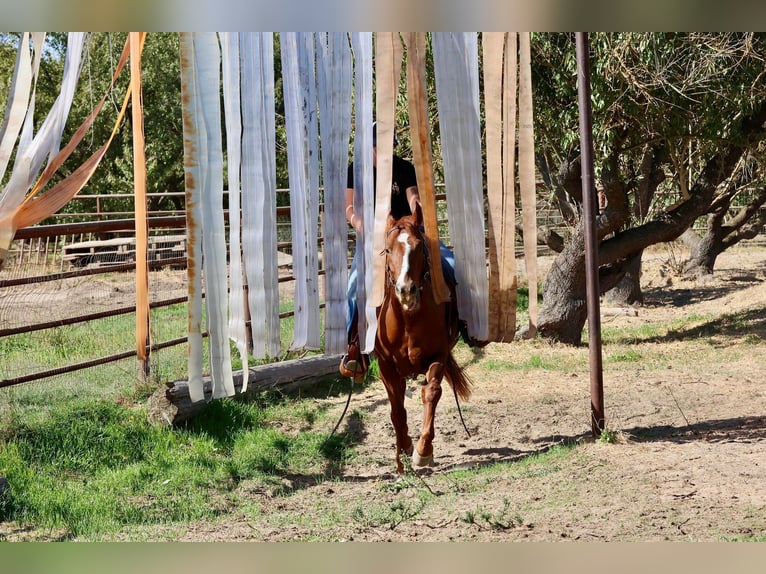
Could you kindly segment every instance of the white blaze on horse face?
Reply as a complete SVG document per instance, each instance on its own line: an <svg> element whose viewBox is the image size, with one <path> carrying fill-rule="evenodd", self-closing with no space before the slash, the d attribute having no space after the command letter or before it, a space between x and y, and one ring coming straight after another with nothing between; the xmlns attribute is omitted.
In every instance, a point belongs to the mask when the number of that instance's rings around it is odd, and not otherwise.
<svg viewBox="0 0 766 574"><path fill-rule="evenodd" d="M397 279L395 289L397 297L402 305L403 309L406 311L417 306L417 297L408 277L410 265L410 258L412 247L409 241L409 234L402 231L396 239L404 246L404 251L400 273Z"/></svg>
<svg viewBox="0 0 766 574"><path fill-rule="evenodd" d="M401 232L396 240L403 244L405 251L402 261L402 267L397 281L397 285L403 285L409 271L409 259L411 251L411 247L409 243L409 234L406 232Z"/></svg>

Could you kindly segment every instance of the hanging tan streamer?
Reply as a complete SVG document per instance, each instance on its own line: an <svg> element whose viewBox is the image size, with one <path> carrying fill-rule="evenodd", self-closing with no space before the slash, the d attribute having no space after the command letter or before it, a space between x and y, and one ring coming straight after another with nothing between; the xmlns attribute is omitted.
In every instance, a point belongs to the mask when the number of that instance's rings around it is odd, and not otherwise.
<svg viewBox="0 0 766 574"><path fill-rule="evenodd" d="M132 32L129 34L130 46L130 60L132 109L134 176L136 253L136 341L137 357L140 362L148 359L149 334L148 251L148 221L146 187L146 170L141 72L141 46L140 33Z"/></svg>
<svg viewBox="0 0 766 574"><path fill-rule="evenodd" d="M395 125L395 104L401 70L403 47L398 33L381 32L376 34L376 48L375 69L376 93L377 177L376 188L380 190L390 190L392 185L393 141ZM373 242L373 288L368 304L377 308L382 303L385 286L385 238L384 231L391 204L390 193L377 193L376 198Z"/></svg>
<svg viewBox="0 0 766 574"><path fill-rule="evenodd" d="M505 340L511 340L515 336L517 299L517 277L515 248L516 238L516 201L515 196L516 152L518 69L518 33L510 32L507 37L505 46L503 100L503 190L503 223L500 309L514 309L505 315L505 323L500 325L506 334Z"/></svg>
<svg viewBox="0 0 766 574"><path fill-rule="evenodd" d="M489 220L489 341L511 341L515 335L516 312L516 276L514 243L515 239L514 160L515 138L511 139L508 134L515 134L516 66L506 68L508 53L506 49L511 40L508 33L486 33L482 33L484 73L484 99L486 119L487 190ZM515 51L515 33L513 34L513 46Z"/></svg>
<svg viewBox="0 0 766 574"><path fill-rule="evenodd" d="M433 179L430 134L428 119L425 72L425 33L405 33L405 41L407 49L407 91L411 133L415 168L423 214L427 246L430 254L435 254L429 258L431 269L432 287L436 303L442 303L450 300L450 293L443 276L441 264L438 227Z"/></svg>
<svg viewBox="0 0 766 574"><path fill-rule="evenodd" d="M535 182L533 118L530 43L530 33L520 33L519 42L519 177L522 207L522 218L525 260L529 287L529 330L527 335L530 339L536 335L538 316L537 291L538 280L536 255L537 251L536 203Z"/></svg>
<svg viewBox="0 0 766 574"><path fill-rule="evenodd" d="M500 275L502 244L502 209L503 205L502 166L502 58L505 33L483 32L482 37L486 147L487 199L488 209L489 305L489 340L494 341L503 340L500 331L500 316L503 311L499 306L500 296Z"/></svg>

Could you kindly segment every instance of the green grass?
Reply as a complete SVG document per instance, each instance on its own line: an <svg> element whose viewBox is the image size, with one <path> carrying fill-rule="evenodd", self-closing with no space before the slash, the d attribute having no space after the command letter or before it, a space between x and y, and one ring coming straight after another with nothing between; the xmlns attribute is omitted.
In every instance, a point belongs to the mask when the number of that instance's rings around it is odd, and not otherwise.
<svg viewBox="0 0 766 574"><path fill-rule="evenodd" d="M62 529L72 537L93 537L133 527L212 518L246 502L236 491L242 481L255 481L279 493L282 489L281 476L298 473L319 482L333 477L345 458L354 455L339 435L322 445L331 424L318 407L311 407L312 402L268 395L256 403L246 404L229 399L212 402L208 409L185 428L173 429L148 424L145 411L109 402L90 400L52 406L44 416L4 420L0 444L0 475L7 477L11 487L0 499L0 520L10 520L40 528ZM285 433L268 421L284 421L293 416L305 425L298 433Z"/></svg>
<svg viewBox="0 0 766 574"><path fill-rule="evenodd" d="M642 359L642 355L634 349L628 349L623 351L619 351L611 354L607 356L607 362L618 363L639 363Z"/></svg>
<svg viewBox="0 0 766 574"><path fill-rule="evenodd" d="M136 535L155 526L180 529L195 520L211 520L234 512L259 517L260 503L247 493L256 490L275 496L290 496L295 478L308 485L341 477L344 465L357 456L354 447L358 437L342 433L323 443L336 419L328 414L326 401L314 401L310 398L346 394L346 380L317 385L297 398L268 391L249 404L227 399L212 402L204 412L180 428L154 427L147 422L144 393L136 389L135 358L126 362L75 373L62 384L32 383L0 390L0 476L6 476L12 487L0 497L0 519L39 529L62 531L64 537L82 540L107 540L118 533ZM317 529L350 522L369 528L393 529L403 522L424 520L428 513L446 502L456 509L461 494L485 491L497 481L556 480L571 466L578 453L575 445L562 445L512 461L434 475L426 482L414 475L378 486L389 490L390 497L349 501L345 507L318 498L315 516L270 511L269 524L310 524ZM696 316L663 325L613 330L606 335L606 363L614 369L632 369L650 359L670 364L675 359L672 352L648 350L652 343L680 337L713 338L717 335L708 317ZM19 336L0 339L0 356L21 363L31 351L44 353L40 361L72 360L83 348L101 343L110 345L113 338L98 327L64 328L46 336L46 348L41 351L40 340ZM555 372L583 371L586 353L559 353L555 347L535 346L523 357L484 360L481 368L491 372L543 370ZM518 527L536 504L560 504L543 501L516 508L499 499L460 507L453 518L480 529L501 530ZM153 387L186 375L186 346L159 351L151 365ZM158 336L172 338L186 329L185 309L170 308L152 317ZM282 322L282 353L287 355L293 327L292 317ZM723 322L732 331L748 328L748 317L737 316ZM616 435L606 430L599 441L613 443ZM126 316L119 329L133 329L132 316ZM523 312L527 303L519 289L519 307ZM351 415L363 422L364 414L355 410ZM371 371L375 375L378 364L373 360Z"/></svg>
<svg viewBox="0 0 766 574"><path fill-rule="evenodd" d="M517 312L524 313L528 313L529 303L529 291L528 287L524 286L522 287L518 287L517 292ZM542 286L540 283L538 286L538 304L541 305L543 301L542 296Z"/></svg>
<svg viewBox="0 0 766 574"><path fill-rule="evenodd" d="M638 326L618 328L602 327L602 339L603 343L620 344L629 344L661 340L680 336L684 333L692 332L697 336L716 333L721 330L712 325L704 327L713 317L709 315L691 314L682 318L663 323L643 324ZM583 340L587 342L587 328Z"/></svg>
<svg viewBox="0 0 766 574"><path fill-rule="evenodd" d="M517 361L500 359L488 359L484 361L483 366L487 371L494 372L527 372L535 370L566 372L572 370L579 363L579 359L560 357L553 355L548 356L535 354L525 358L521 361Z"/></svg>
<svg viewBox="0 0 766 574"><path fill-rule="evenodd" d="M575 446L571 444L562 444L553 447L545 451L526 456L514 462L502 462L478 468L456 470L446 475L447 479L455 492L474 492L490 486L500 478L506 478L520 480L545 476L559 472L569 462L575 451Z"/></svg>

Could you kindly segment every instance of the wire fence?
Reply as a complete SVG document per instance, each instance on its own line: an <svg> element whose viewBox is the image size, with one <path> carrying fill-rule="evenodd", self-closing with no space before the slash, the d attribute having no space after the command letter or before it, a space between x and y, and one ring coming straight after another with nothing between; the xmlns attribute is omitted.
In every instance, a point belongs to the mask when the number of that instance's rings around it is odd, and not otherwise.
<svg viewBox="0 0 766 574"><path fill-rule="evenodd" d="M19 230L0 275L0 388L32 385L42 389L66 389L75 394L92 388L94 380L105 391L131 393L147 386L156 389L169 382L185 378L187 370L187 294L185 214L174 211L154 213L149 219L150 361L145 365L138 364L135 348L135 225L128 211L107 212L101 207L91 212L78 209L57 216L57 223ZM273 359L286 358L292 335L292 298L294 278L292 274L289 205L277 208L279 261L280 311L284 355ZM443 240L449 245L445 197L442 192L437 197L437 211ZM541 206L540 223L556 225L555 216ZM353 235L349 235L349 262L353 253ZM105 196L85 196L93 204ZM208 371L207 357L203 357L204 367ZM319 236L317 248L322 249L322 240Z"/></svg>

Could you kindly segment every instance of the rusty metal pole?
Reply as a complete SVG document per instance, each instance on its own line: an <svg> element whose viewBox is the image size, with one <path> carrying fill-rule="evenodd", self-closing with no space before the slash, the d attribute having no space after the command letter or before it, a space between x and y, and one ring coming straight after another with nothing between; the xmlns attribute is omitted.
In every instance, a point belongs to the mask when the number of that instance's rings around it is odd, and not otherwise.
<svg viewBox="0 0 766 574"><path fill-rule="evenodd" d="M577 32L576 37L576 46L580 137L581 151L581 171L583 206L588 324L591 407L592 418L591 425L593 436L598 438L605 427L605 420L603 394L602 350L600 315L598 267L598 240L595 220L597 205L593 174L592 119L590 85L590 72L589 51L587 33Z"/></svg>

